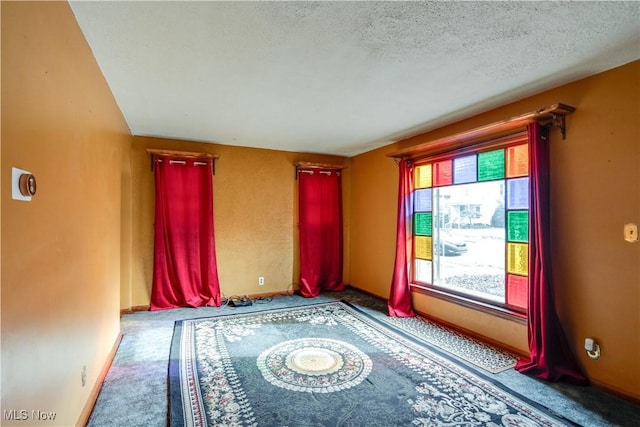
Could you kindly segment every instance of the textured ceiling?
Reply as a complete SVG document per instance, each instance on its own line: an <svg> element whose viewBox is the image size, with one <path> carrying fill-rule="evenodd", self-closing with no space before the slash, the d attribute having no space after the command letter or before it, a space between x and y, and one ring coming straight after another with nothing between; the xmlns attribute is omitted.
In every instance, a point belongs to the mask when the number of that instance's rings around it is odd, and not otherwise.
<svg viewBox="0 0 640 427"><path fill-rule="evenodd" d="M145 135L273 149L352 156L522 98L615 67L640 58L640 2L188 2L101 2L70 2L78 22L134 135Z"/></svg>

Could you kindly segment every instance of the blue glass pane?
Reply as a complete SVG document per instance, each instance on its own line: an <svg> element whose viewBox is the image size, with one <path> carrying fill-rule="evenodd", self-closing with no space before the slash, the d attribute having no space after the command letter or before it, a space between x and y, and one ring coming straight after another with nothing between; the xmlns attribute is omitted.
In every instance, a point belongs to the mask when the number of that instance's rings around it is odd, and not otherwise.
<svg viewBox="0 0 640 427"><path fill-rule="evenodd" d="M432 188L426 189L419 189L414 192L414 211L419 212L432 212Z"/></svg>
<svg viewBox="0 0 640 427"><path fill-rule="evenodd" d="M477 159L476 155L472 155L454 159L454 184L468 183L472 182L476 182L477 170Z"/></svg>
<svg viewBox="0 0 640 427"><path fill-rule="evenodd" d="M507 179L507 210L516 209L529 209L529 177L523 177L525 178Z"/></svg>

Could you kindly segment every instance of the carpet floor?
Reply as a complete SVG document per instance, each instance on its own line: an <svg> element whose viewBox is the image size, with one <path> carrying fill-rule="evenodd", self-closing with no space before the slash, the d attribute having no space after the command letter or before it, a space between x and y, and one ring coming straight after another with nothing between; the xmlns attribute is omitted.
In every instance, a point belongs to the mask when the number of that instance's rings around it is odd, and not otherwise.
<svg viewBox="0 0 640 427"><path fill-rule="evenodd" d="M88 423L89 426L166 426L168 418L167 375L171 342L175 322L179 320L209 317L269 309L293 307L345 299L370 315L384 321L390 320L386 315L386 303L350 288L347 292L323 294L316 299L305 299L296 295L256 301L249 307L190 308L151 312L139 312L121 317L122 340ZM586 426L636 426L640 417L640 407L594 388L542 382L518 373L511 368L492 374L483 371L485 375L557 414L579 425ZM478 369L476 365L468 360L474 353L479 354L477 349L451 355L458 363L471 369ZM463 338L453 333L449 341L446 337L447 331L437 330L439 347L446 350L447 342L454 342ZM416 328L423 329L423 325L416 324L405 325L408 331L416 334ZM415 318L414 323L423 321Z"/></svg>

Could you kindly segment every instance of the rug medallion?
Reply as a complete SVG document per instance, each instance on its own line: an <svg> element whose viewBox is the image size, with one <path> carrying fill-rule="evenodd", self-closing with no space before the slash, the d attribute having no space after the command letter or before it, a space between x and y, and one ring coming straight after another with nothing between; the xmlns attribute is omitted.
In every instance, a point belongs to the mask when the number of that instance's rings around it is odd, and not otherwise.
<svg viewBox="0 0 640 427"><path fill-rule="evenodd" d="M265 379L273 385L289 390L307 392L328 393L340 391L357 385L363 381L371 371L372 363L369 357L357 348L350 344L342 341L323 338L304 338L286 341L266 350L258 356L256 364Z"/></svg>

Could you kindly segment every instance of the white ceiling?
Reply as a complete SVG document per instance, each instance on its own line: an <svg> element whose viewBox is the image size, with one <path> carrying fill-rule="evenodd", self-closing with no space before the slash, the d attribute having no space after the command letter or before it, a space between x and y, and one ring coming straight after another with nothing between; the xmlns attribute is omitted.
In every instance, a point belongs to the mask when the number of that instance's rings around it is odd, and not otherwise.
<svg viewBox="0 0 640 427"><path fill-rule="evenodd" d="M473 115L640 58L640 2L248 2L142 1L100 2L71 1L73 11L133 134L293 151L352 156Z"/></svg>

